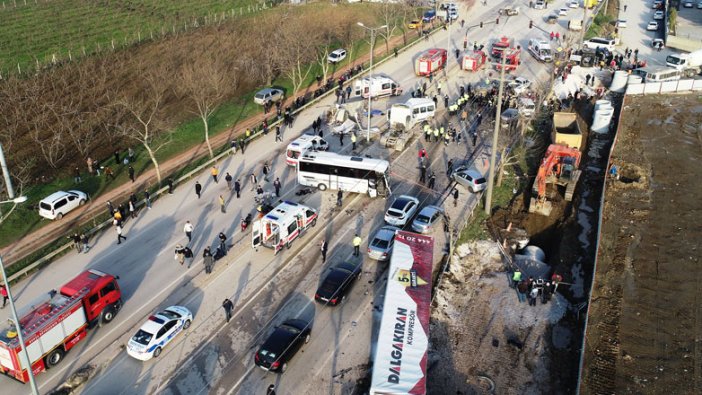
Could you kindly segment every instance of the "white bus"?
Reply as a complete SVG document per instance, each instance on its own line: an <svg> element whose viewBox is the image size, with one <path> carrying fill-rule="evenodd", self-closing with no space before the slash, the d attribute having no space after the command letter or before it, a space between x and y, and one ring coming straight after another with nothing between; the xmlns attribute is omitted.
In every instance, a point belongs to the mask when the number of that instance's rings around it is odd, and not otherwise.
<svg viewBox="0 0 702 395"><path fill-rule="evenodd" d="M388 175L389 161L364 157L346 156L328 152L317 152L307 151L298 159L297 168L297 180L300 185L316 187L323 191L328 189L367 194L372 197L380 196L388 196L390 192L388 181Z"/></svg>
<svg viewBox="0 0 702 395"><path fill-rule="evenodd" d="M641 76L644 82L655 82L676 81L681 79L683 72L667 67L644 67L646 68L633 69L632 74Z"/></svg>

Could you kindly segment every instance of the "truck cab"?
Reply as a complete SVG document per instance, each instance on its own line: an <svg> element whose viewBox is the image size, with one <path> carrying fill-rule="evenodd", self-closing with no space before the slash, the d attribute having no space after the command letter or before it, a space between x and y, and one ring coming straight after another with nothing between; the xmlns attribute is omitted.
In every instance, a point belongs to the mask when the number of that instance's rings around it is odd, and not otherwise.
<svg viewBox="0 0 702 395"><path fill-rule="evenodd" d="M300 204L288 201L284 201L277 206L263 217L252 224L252 247L257 249L260 246L272 248L276 254L284 247L290 248L293 241L300 236L310 227L315 226L318 214L316 210Z"/></svg>

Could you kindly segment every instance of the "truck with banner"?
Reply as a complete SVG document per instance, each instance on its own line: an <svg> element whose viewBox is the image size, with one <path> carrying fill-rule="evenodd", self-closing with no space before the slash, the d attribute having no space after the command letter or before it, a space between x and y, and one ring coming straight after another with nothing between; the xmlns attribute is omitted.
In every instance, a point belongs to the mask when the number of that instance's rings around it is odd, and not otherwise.
<svg viewBox="0 0 702 395"><path fill-rule="evenodd" d="M383 312L374 359L370 395L391 394L408 394L417 395L426 393L427 371L427 353L428 345L432 281L433 237L397 230L389 268Z"/></svg>

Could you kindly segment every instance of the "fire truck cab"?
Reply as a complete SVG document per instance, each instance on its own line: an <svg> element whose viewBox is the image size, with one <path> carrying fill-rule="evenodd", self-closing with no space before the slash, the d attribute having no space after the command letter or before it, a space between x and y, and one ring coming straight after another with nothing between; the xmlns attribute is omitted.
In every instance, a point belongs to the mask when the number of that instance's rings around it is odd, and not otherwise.
<svg viewBox="0 0 702 395"><path fill-rule="evenodd" d="M498 40L493 43L491 49L491 56L496 59L500 60L503 52L511 47L511 40L507 37L503 36Z"/></svg>
<svg viewBox="0 0 702 395"><path fill-rule="evenodd" d="M418 76L428 76L445 67L447 60L447 52L445 49L437 48L432 48L421 54L415 61L415 71Z"/></svg>
<svg viewBox="0 0 702 395"><path fill-rule="evenodd" d="M505 61L505 72L508 72L516 70L520 63L520 56L521 50L517 48L509 48L504 51ZM500 71L502 67L501 63L502 59L500 57L500 63L496 63L496 70Z"/></svg>
<svg viewBox="0 0 702 395"><path fill-rule="evenodd" d="M479 70L485 64L487 57L483 51L477 50L478 51L473 51L465 54L463 58L462 65L462 69L475 72Z"/></svg>
<svg viewBox="0 0 702 395"><path fill-rule="evenodd" d="M252 247L257 248L261 245L265 247L272 248L276 254L284 247L291 248L291 243L311 226L315 226L318 215L317 211L309 207L296 203L288 201L284 201L269 212L262 218L253 223L252 234Z"/></svg>
<svg viewBox="0 0 702 395"><path fill-rule="evenodd" d="M82 273L62 287L59 292L52 290L33 301L18 312L21 330L34 374L38 374L62 361L65 354L86 336L87 330L101 324L111 322L122 306L121 292L115 276L92 269ZM16 324L10 321L10 326L0 332L0 371L6 375L26 383L29 379L27 367L21 352Z"/></svg>

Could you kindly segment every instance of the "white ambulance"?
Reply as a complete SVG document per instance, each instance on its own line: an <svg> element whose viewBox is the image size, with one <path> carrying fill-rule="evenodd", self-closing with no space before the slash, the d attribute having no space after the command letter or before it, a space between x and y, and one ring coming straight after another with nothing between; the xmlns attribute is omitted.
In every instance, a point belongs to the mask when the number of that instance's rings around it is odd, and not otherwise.
<svg viewBox="0 0 702 395"><path fill-rule="evenodd" d="M389 111L389 122L392 128L401 128L404 130L409 130L419 122L431 119L434 117L436 110L436 106L433 100L428 98L412 98L401 104L394 104Z"/></svg>
<svg viewBox="0 0 702 395"><path fill-rule="evenodd" d="M257 249L261 245L273 249L276 255L283 247L290 248L292 242L311 226L315 226L318 215L317 211L309 207L288 201L284 201L268 213L262 218L256 221L252 225L252 247Z"/></svg>
<svg viewBox="0 0 702 395"><path fill-rule="evenodd" d="M553 61L553 52L551 47L548 41L536 39L530 39L528 43L528 49L533 56L540 61L545 62L549 62Z"/></svg>
<svg viewBox="0 0 702 395"><path fill-rule="evenodd" d="M370 96L374 98L385 96L397 96L402 94L402 89L397 82L388 77L380 75L378 75L371 78L367 77L356 81L355 86L355 94L360 95L364 98L368 98Z"/></svg>
<svg viewBox="0 0 702 395"><path fill-rule="evenodd" d="M291 166L296 166L299 157L307 150L318 151L326 151L330 145L321 137L311 134L303 134L288 145L286 151L286 163Z"/></svg>

